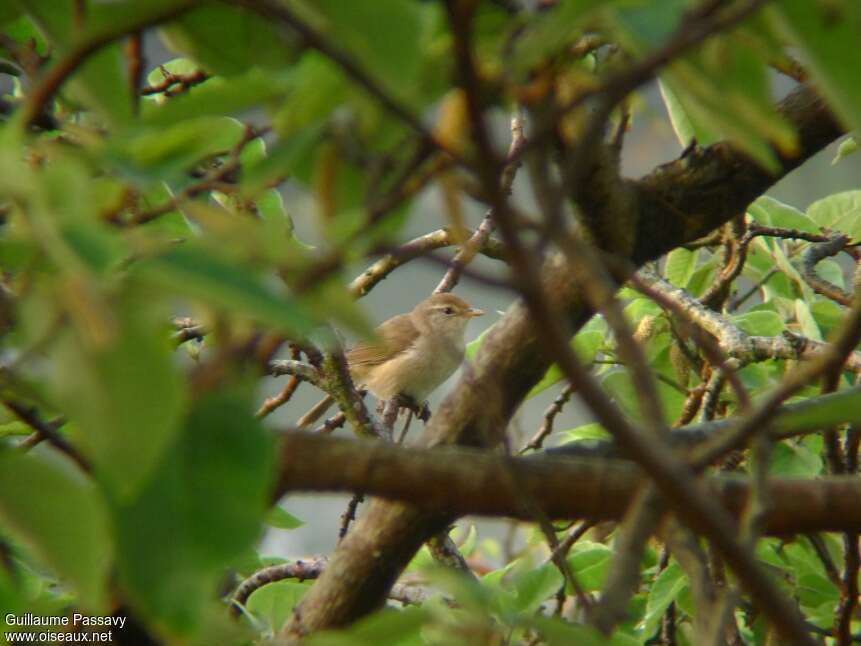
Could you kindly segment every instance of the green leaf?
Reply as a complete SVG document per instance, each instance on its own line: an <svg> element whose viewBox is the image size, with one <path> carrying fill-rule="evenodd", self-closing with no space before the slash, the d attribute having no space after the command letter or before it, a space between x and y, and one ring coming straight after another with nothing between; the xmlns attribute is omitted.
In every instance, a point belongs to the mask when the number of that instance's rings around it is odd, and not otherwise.
<svg viewBox="0 0 861 646"><path fill-rule="evenodd" d="M844 317L845 312L839 305L828 299L819 299L810 304L811 312L815 319L824 336L827 337L840 325Z"/></svg>
<svg viewBox="0 0 861 646"><path fill-rule="evenodd" d="M641 633L644 637L650 637L656 633L664 614L669 606L679 595L688 584L687 578L678 563L672 561L657 577L649 589L647 599L646 611L643 621Z"/></svg>
<svg viewBox="0 0 861 646"><path fill-rule="evenodd" d="M821 574L812 574L808 573L798 577L797 586L799 603L803 606L810 608L816 608L825 603L830 603L835 609L840 600L840 592L836 586L825 576Z"/></svg>
<svg viewBox="0 0 861 646"><path fill-rule="evenodd" d="M164 73L166 70L169 74L176 75L188 75L199 71L199 67L192 61L186 58L180 57L161 63L147 74L146 83L151 86L157 85L163 82L166 78Z"/></svg>
<svg viewBox="0 0 861 646"><path fill-rule="evenodd" d="M604 339L604 334L596 330L583 330L572 338L571 345L583 365L590 365L597 354ZM561 381L565 377L556 364L550 367L542 378L528 393L526 399L530 399Z"/></svg>
<svg viewBox="0 0 861 646"><path fill-rule="evenodd" d="M815 267L815 272L829 282L841 288L845 288L845 283L843 270L838 262L830 258L827 258L818 262Z"/></svg>
<svg viewBox="0 0 861 646"><path fill-rule="evenodd" d="M420 84L403 82L404 79L414 79L418 77L423 56L426 52L437 10L432 4L405 2L398 0L375 0L373 12L361 3L338 0L299 0L296 4L335 42L348 51L353 58L374 78L391 92L403 98L414 99Z"/></svg>
<svg viewBox="0 0 861 646"><path fill-rule="evenodd" d="M510 58L517 72L524 74L546 59L562 50L565 46L575 41L581 33L577 26L585 18L606 3L599 0L573 0L556 4L552 8L534 17L527 26L523 33L515 42L515 54Z"/></svg>
<svg viewBox="0 0 861 646"><path fill-rule="evenodd" d="M561 432L561 436L565 442L574 442L586 440L588 441L597 440L607 440L612 439L610 435L599 423L589 423L572 429Z"/></svg>
<svg viewBox="0 0 861 646"><path fill-rule="evenodd" d="M585 541L576 544L568 558L570 566L575 577L584 590L588 592L600 590L603 586L609 567L612 551L607 545ZM569 594L573 591L568 590Z"/></svg>
<svg viewBox="0 0 861 646"><path fill-rule="evenodd" d="M767 226L795 229L812 233L820 233L819 227L811 218L793 207L768 196L761 196L748 207L748 213L755 221Z"/></svg>
<svg viewBox="0 0 861 646"><path fill-rule="evenodd" d="M737 325L741 330L750 335L763 336L775 336L781 333L784 328L784 323L780 316L775 312L771 311L754 311L731 317L731 321Z"/></svg>
<svg viewBox="0 0 861 646"><path fill-rule="evenodd" d="M106 154L120 170L134 178L144 180L148 185L157 179L172 182L187 181L187 174L198 163L214 155L227 153L240 140L244 129L236 120L225 117L204 116L196 119L188 119L169 126L155 125L133 131L127 136L110 140Z"/></svg>
<svg viewBox="0 0 861 646"><path fill-rule="evenodd" d="M146 301L149 295L129 284L113 310L114 323L101 341L88 339L89 330L78 327L61 335L52 347L52 357L55 363L54 390L63 410L77 423L83 452L93 461L96 472L119 498L131 496L145 483L178 430L184 406L184 387L173 361L171 344L163 326L167 315Z"/></svg>
<svg viewBox="0 0 861 646"><path fill-rule="evenodd" d="M768 471L773 475L787 477L810 477L818 475L822 472L823 464L822 459L803 445L789 442L781 442L773 447Z"/></svg>
<svg viewBox="0 0 861 646"><path fill-rule="evenodd" d="M225 75L240 74L255 66L281 70L293 62L299 50L299 40L286 30L279 29L276 24L242 8L219 4L203 6L187 13L161 30L161 36L169 48L194 60L212 72Z"/></svg>
<svg viewBox="0 0 861 646"><path fill-rule="evenodd" d="M853 129L861 129L861 87L858 83L857 72L861 65L861 50L857 47L861 33L861 8L854 2L829 3L801 2L794 0L782 0L772 10L779 23L804 51L806 60L816 83L844 122Z"/></svg>
<svg viewBox="0 0 861 646"><path fill-rule="evenodd" d="M244 608L256 617L267 623L270 633L277 634L292 614L294 609L299 603L311 584L310 582L302 582L285 580L272 582L257 589L250 595Z"/></svg>
<svg viewBox="0 0 861 646"><path fill-rule="evenodd" d="M228 77L212 77L202 84L194 86L186 92L161 103L153 102L146 105L143 111L144 122L151 126L169 126L185 121L211 116L230 116L272 102L284 99L295 85L295 73L291 70L276 72L263 71L258 68L252 68L240 75Z"/></svg>
<svg viewBox="0 0 861 646"><path fill-rule="evenodd" d="M303 643L309 646L375 646L383 644L395 646L420 646L427 643L421 636L423 626L429 622L431 615L425 608L410 607L400 610L387 608L363 618L345 630L320 632L303 639Z"/></svg>
<svg viewBox="0 0 861 646"><path fill-rule="evenodd" d="M268 151L267 155L256 162L243 167L242 188L247 194L254 196L271 184L289 177L298 164L309 159L315 146L319 141L323 129L319 126L304 128L285 138L279 139Z"/></svg>
<svg viewBox="0 0 861 646"><path fill-rule="evenodd" d="M766 57L755 51L734 31L709 41L694 52L674 62L662 75L662 81L670 91L664 95L671 100L672 112L686 118L676 120L684 135L694 134L703 136L707 144L717 139L728 138L745 151L765 168L776 170L776 158L772 145L789 154L796 149L796 135L790 124L774 111L765 63Z"/></svg>
<svg viewBox="0 0 861 646"><path fill-rule="evenodd" d="M523 623L532 627L538 631L550 646L640 646L641 641L617 629L610 638L596 629L587 625L575 624L565 620L553 617L536 616L532 618L524 619Z"/></svg>
<svg viewBox="0 0 861 646"><path fill-rule="evenodd" d="M641 320L647 316L652 316L656 317L662 314L660 306L652 300L644 297L639 297L634 299L625 307L624 312L626 318L632 326L636 326Z"/></svg>
<svg viewBox="0 0 861 646"><path fill-rule="evenodd" d="M282 138L293 137L306 128L320 128L326 121L333 110L344 105L348 91L348 87L341 71L329 59L310 51L292 68L292 82L293 90L288 100L273 118L273 125Z"/></svg>
<svg viewBox="0 0 861 646"><path fill-rule="evenodd" d="M602 385L620 405L627 414L635 419L640 419L641 415L637 393L627 372L622 370L615 370L603 376ZM657 381L657 388L665 418L674 420L684 401L684 396L676 389L663 382Z"/></svg>
<svg viewBox="0 0 861 646"><path fill-rule="evenodd" d="M134 499L112 501L118 541L118 563L121 580L134 606L144 615L166 626L178 635L189 634L200 625L203 610L210 601L213 587L225 568L242 555L258 538L267 512L272 481L273 455L271 439L251 412L250 401L228 393L211 393L201 398L188 415L183 432L161 462L154 476Z"/></svg>
<svg viewBox="0 0 861 646"><path fill-rule="evenodd" d="M119 44L112 44L100 49L84 61L69 80L67 94L72 100L96 109L113 126L124 125L130 121L132 114L131 87L125 80L124 58ZM56 48L58 57L65 56L73 47L82 28L74 24L73 6L62 0L39 0L33 1L15 0L20 8L25 12L44 35Z"/></svg>
<svg viewBox="0 0 861 646"><path fill-rule="evenodd" d="M171 291L189 296L214 306L227 309L238 315L251 318L298 336L305 336L316 324L304 307L284 294L279 293L247 267L224 260L211 251L185 244L162 255L140 261L135 270L149 281Z"/></svg>
<svg viewBox="0 0 861 646"><path fill-rule="evenodd" d="M808 207L807 215L820 226L846 233L855 242L861 241L861 189L833 194L815 202Z"/></svg>
<svg viewBox="0 0 861 646"><path fill-rule="evenodd" d="M795 299L795 309L796 319L803 335L808 338L818 341L822 341L823 337L809 306L806 302L800 299Z"/></svg>
<svg viewBox="0 0 861 646"><path fill-rule="evenodd" d="M680 247L670 252L667 256L664 270L667 280L676 287L685 288L696 270L699 254L699 250L690 251L682 247Z"/></svg>
<svg viewBox="0 0 861 646"><path fill-rule="evenodd" d="M708 146L720 140L720 136L710 128L707 121L702 119L697 115L688 113L674 92L666 82L659 80L659 87L663 101L668 113L672 127L681 146L686 147L695 139L700 146Z"/></svg>
<svg viewBox="0 0 861 646"><path fill-rule="evenodd" d="M304 525L304 521L299 519L288 512L280 506L276 505L270 511L266 518L266 524L274 528L288 530L295 529Z"/></svg>
<svg viewBox="0 0 861 646"><path fill-rule="evenodd" d="M557 567L551 563L547 563L539 567L527 570L516 577L512 582L516 595L513 606L516 611L523 614L530 614L538 610L544 601L558 591L563 582L563 578Z"/></svg>
<svg viewBox="0 0 861 646"><path fill-rule="evenodd" d="M861 149L861 143L858 138L854 136L851 136L846 138L839 144L838 149L832 162L832 165L837 164L838 162Z"/></svg>
<svg viewBox="0 0 861 646"><path fill-rule="evenodd" d="M105 591L111 562L112 548L108 518L103 500L96 486L67 458L49 449L41 449L25 454L10 451L0 452L0 519L13 535L28 544L61 579L75 589L81 604L87 608L99 609L106 600Z"/></svg>

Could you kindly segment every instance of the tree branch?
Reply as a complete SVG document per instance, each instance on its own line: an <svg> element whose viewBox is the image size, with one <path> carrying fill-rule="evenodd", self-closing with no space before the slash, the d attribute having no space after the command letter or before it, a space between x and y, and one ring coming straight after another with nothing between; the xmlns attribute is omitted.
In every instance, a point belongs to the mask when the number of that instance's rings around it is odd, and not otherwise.
<svg viewBox="0 0 861 646"><path fill-rule="evenodd" d="M409 448L383 442L292 432L284 434L280 440L281 470L278 489L283 492L308 491L358 491L418 505L424 509L454 515L480 514L533 520L521 503L524 493L551 518L562 519L619 520L637 491L648 481L642 471L626 461L559 457L553 454L515 458L466 447ZM861 477L827 476L812 480L771 478L767 485L771 505L764 515L764 531L771 535L828 531L861 531L861 507L855 503L861 494ZM703 487L737 518L745 510L751 490L749 479L732 476L706 478ZM703 527L695 523L694 527L701 532ZM511 469L516 477L508 477Z"/></svg>

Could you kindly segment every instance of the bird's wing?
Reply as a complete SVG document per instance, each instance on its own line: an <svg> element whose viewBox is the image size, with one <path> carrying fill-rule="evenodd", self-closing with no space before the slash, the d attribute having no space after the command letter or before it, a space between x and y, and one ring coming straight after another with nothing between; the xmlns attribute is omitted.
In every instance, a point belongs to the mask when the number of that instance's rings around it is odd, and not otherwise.
<svg viewBox="0 0 861 646"><path fill-rule="evenodd" d="M401 314L388 320L376 328L377 341L368 343L362 342L355 345L347 354L347 361L353 369L369 368L380 364L407 350L415 341L419 334L409 314Z"/></svg>

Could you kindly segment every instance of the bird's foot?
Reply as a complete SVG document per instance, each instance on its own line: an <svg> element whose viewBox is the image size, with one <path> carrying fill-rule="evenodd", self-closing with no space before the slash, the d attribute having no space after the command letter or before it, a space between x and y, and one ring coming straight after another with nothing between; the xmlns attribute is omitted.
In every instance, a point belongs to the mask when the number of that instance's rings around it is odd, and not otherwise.
<svg viewBox="0 0 861 646"><path fill-rule="evenodd" d="M427 423L431 416L431 412L429 406L429 401L425 400L419 409L415 414L423 423Z"/></svg>
<svg viewBox="0 0 861 646"><path fill-rule="evenodd" d="M431 413L427 399L420 404L412 397L405 395L400 395L398 399L398 405L411 411L417 418L426 423L430 419Z"/></svg>

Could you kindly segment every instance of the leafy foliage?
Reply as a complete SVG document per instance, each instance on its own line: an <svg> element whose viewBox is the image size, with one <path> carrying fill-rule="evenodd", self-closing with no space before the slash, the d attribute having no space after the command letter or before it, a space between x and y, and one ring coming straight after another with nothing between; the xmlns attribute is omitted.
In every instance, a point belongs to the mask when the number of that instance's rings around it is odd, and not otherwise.
<svg viewBox="0 0 861 646"><path fill-rule="evenodd" d="M271 502L276 463L273 434L261 421L255 388L282 346L316 362L315 342L327 351L334 325L355 336L371 336L371 318L348 289L348 270L401 243L429 184L439 186L450 231L460 231L462 193L486 199L474 161L480 139L468 119L476 106L495 116L518 105L536 127L557 118L524 165L574 147L587 112L552 111L580 105L618 80L617 72L663 52L646 76L657 76L666 122L684 149L727 141L772 174L799 152L799 134L773 104L787 84L773 70L802 69L851 133L837 149L838 169L854 162L861 122L861 6L855 0L780 1L731 21L698 43L679 44L677 32L711 16L687 0L447 3L471 8L475 96L467 97L445 3L398 0L192 3L185 0L14 0L0 4L0 366L0 606L15 614L62 615L78 612L132 617L154 643L249 643L281 632L312 583L296 580L273 581L249 594L237 624L226 611L237 580L265 564L256 551L266 527L295 531L303 522ZM479 578L441 571L423 549L406 569L425 596L400 598L343 630L313 635L310 644L448 644L467 643L628 644L696 642L702 612L686 562L647 544L640 561L639 582L611 636L596 631L584 606L603 598L620 532L598 524L554 562L544 534L520 527L518 548L472 533L459 544ZM746 338L810 348L831 340L847 315L845 294L858 287L857 244L861 243L861 186L801 206L762 195L714 238L669 252L657 265L660 275ZM660 408L668 422L679 425L739 415L746 404L721 381L684 320L647 295L626 287L619 294L628 326L657 381ZM810 622L835 642L834 617L847 602L848 587L833 563L852 575L845 544L833 534L787 541L759 536L755 555ZM596 315L571 338L570 346L625 415L636 422L647 413L623 348L605 318ZM814 433L773 442L764 465L768 476L813 479L833 471L834 443ZM798 369L799 352L737 358L737 379L755 402ZM857 392L781 418L788 435L815 422L847 439L861 421ZM733 625L747 644L774 643L746 600ZM553 442L592 446L610 437L599 424L589 423L554 434ZM564 373L555 365L525 395L530 400L560 386ZM618 123L649 118L637 95L613 113ZM810 261L812 253L841 234L847 237L839 252ZM293 218L321 232L315 246L301 238ZM837 389L857 387L857 369L840 372ZM712 10L722 18L751 3L729 2ZM758 465L746 455L732 467L749 476ZM823 394L816 382L797 393L798 402ZM172 53L157 66L149 54L164 45ZM467 348L474 358L489 333Z"/></svg>

